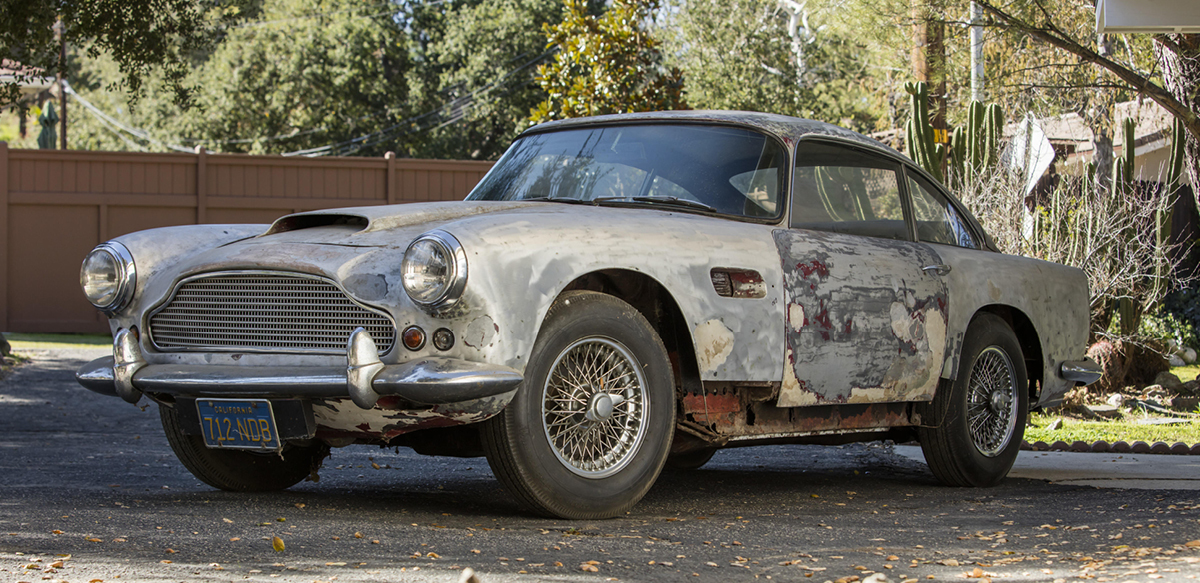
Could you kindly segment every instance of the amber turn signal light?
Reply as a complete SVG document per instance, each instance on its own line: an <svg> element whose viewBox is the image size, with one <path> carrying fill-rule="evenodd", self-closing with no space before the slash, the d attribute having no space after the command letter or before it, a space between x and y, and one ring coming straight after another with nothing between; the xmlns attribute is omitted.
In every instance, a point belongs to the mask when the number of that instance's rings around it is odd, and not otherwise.
<svg viewBox="0 0 1200 583"><path fill-rule="evenodd" d="M410 326L403 331L402 336L402 341L406 348L413 351L421 349L425 343L425 333L419 326Z"/></svg>

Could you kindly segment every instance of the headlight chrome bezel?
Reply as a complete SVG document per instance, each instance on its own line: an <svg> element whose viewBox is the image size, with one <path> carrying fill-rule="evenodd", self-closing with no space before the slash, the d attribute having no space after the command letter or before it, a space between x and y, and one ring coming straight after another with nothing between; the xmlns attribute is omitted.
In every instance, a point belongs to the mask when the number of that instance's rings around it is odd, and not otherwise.
<svg viewBox="0 0 1200 583"><path fill-rule="evenodd" d="M466 251L453 235L441 230L435 230L424 233L412 241L406 250L402 262L402 285L408 297L419 306L440 312L451 307L461 298L466 286L468 275ZM405 275L407 271L404 267L410 260L414 247L423 242L432 243L447 260L449 271L445 282L441 286L440 292L430 299L419 299L417 293L412 290Z"/></svg>
<svg viewBox="0 0 1200 583"><path fill-rule="evenodd" d="M97 246L86 256L81 266L80 277L80 284L89 300L95 307L110 315L126 307L133 298L136 287L136 266L131 252L121 243L114 241L108 241ZM111 301L104 303L98 303L87 295L85 283L87 278L87 268L90 258L97 253L107 254L115 264L117 273L116 282L117 288Z"/></svg>

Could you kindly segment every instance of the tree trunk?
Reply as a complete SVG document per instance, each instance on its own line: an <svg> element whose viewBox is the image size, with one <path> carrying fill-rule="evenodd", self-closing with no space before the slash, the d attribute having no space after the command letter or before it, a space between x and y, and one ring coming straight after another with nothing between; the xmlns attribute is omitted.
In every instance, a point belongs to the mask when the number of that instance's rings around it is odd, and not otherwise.
<svg viewBox="0 0 1200 583"><path fill-rule="evenodd" d="M1161 66L1166 88L1176 99L1188 107L1193 112L1200 112L1200 34L1169 34L1164 37L1175 46L1174 50L1160 42L1155 43L1155 49ZM1200 145L1195 134L1184 132L1188 135L1185 145L1185 167L1199 205L1200 203Z"/></svg>

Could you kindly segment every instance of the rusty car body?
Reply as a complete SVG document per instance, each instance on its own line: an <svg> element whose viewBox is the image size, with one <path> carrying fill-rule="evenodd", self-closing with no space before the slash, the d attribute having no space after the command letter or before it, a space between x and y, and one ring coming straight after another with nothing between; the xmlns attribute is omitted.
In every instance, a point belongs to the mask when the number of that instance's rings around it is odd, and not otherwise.
<svg viewBox="0 0 1200 583"><path fill-rule="evenodd" d="M664 466L699 467L720 447L766 443L919 438L935 476L950 485L985 486L1001 480L1013 464L1028 409L1056 405L1070 387L1096 380L1097 368L1083 357L1088 328L1087 279L1078 269L999 253L971 214L913 162L874 140L828 124L761 113L692 111L605 116L548 123L526 130L464 202L350 208L288 215L269 225L202 225L139 231L100 245L85 261L81 278L86 294L110 319L115 354L87 364L76 375L86 388L135 402L144 397L158 404L169 441L186 467L207 484L230 490L284 489L314 472L331 447L359 444L411 447L422 453L487 457L495 473L517 500L536 512L571 518L607 517L625 512L648 490Z"/></svg>

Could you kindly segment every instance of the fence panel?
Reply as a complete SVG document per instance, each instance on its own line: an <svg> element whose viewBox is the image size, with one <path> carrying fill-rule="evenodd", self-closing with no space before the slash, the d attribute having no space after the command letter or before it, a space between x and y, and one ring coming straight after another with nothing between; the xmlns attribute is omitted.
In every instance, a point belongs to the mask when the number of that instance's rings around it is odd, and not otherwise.
<svg viewBox="0 0 1200 583"><path fill-rule="evenodd" d="M284 214L315 209L424 201L460 201L491 167L492 162L416 160L394 158L295 158L210 154L202 150L194 154L157 154L11 149L0 141L0 303L0 331L107 333L107 320L86 301L79 289L78 272L83 256L98 243L129 232L172 225L230 223L268 223Z"/></svg>

